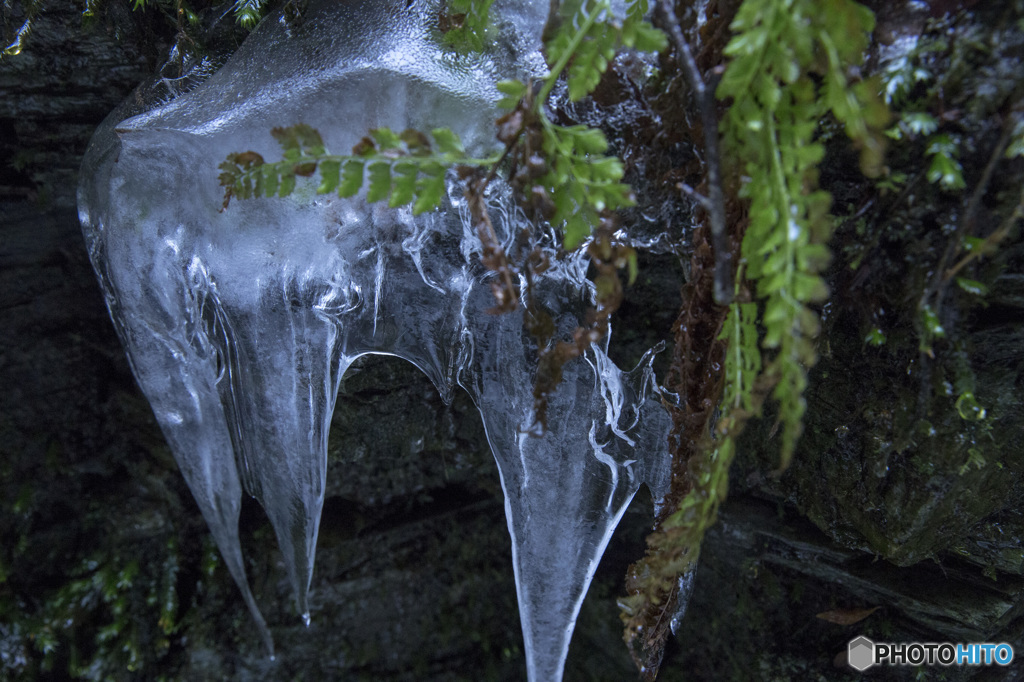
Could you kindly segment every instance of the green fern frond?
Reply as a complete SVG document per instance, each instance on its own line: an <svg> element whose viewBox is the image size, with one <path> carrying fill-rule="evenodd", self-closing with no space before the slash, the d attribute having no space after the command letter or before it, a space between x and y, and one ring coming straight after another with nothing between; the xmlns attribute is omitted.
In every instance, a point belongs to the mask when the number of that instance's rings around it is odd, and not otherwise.
<svg viewBox="0 0 1024 682"><path fill-rule="evenodd" d="M722 402L723 413L729 414L741 411L750 414L756 409L753 403L754 384L762 369L757 328L757 305L753 303L744 303L732 302L719 339L729 342L723 368L725 380Z"/></svg>
<svg viewBox="0 0 1024 682"><path fill-rule="evenodd" d="M613 16L609 0L586 0L569 7L571 18L562 22L545 45L550 70L531 109L540 124L547 169L535 182L535 189L549 197L555 208L549 222L563 230L565 248L571 250L580 245L591 233L602 211L634 206L635 200L629 186L621 182L624 168L617 158L604 156L608 146L606 138L600 130L581 126L563 127L550 122L543 107L562 73L566 73L569 98L575 102L589 95L597 86L619 47L625 45L645 49L663 49L667 42L664 35L642 20L648 8L645 0L635 0L627 5L627 19L621 23ZM498 85L506 96L501 104L512 109L516 97L523 98L527 93L526 85L515 80Z"/></svg>
<svg viewBox="0 0 1024 682"><path fill-rule="evenodd" d="M373 203L386 200L391 207L413 204L413 214L419 214L433 210L440 204L445 192L444 178L448 169L456 164L472 166L491 165L497 162L499 155L483 158L468 158L459 137L446 127L433 130L429 137L415 130L398 133L386 128L374 129L356 145L350 155L333 155L327 151L318 131L304 123L286 128L276 128L271 132L282 148L282 160L272 163L265 162L262 156L253 151L231 154L220 166L220 183L225 189L224 207L232 198L287 197L295 190L297 177L309 178L319 172L320 182L315 189L318 194L336 193L341 198L354 196L366 187L366 201Z"/></svg>
<svg viewBox="0 0 1024 682"><path fill-rule="evenodd" d="M823 301L829 293L820 274L831 259L826 244L832 230L829 194L817 190L817 167L824 155L824 147L814 138L822 118L828 113L844 124L847 134L861 150L861 169L867 174L878 174L884 148L881 130L889 117L873 82L848 83L847 68L861 60L875 22L870 11L851 0L745 0L732 25L734 36L724 50L730 60L716 94L733 100L724 120L725 144L749 177L740 194L750 200L750 223L740 248L747 273L763 303L764 348L773 352L763 371L778 404L782 433L781 465L788 465L801 432L807 371L817 360L814 344L820 322L809 305Z"/></svg>
<svg viewBox="0 0 1024 682"><path fill-rule="evenodd" d="M620 182L625 171L618 158L604 156L608 143L602 131L584 126L556 126L544 118L542 131L544 155L548 160L548 171L535 180L535 187L539 187L552 199L555 210L549 222L564 229L564 247L569 250L576 248L590 233L600 213L606 209L614 210L634 205L635 201L630 187Z"/></svg>
<svg viewBox="0 0 1024 682"><path fill-rule="evenodd" d="M246 29L252 29L258 23L262 16L266 0L235 0L233 11L237 22Z"/></svg>
<svg viewBox="0 0 1024 682"><path fill-rule="evenodd" d="M667 46L667 37L643 19L647 11L647 0L635 0L627 4L627 17L621 21L612 14L610 2L606 0L587 0L576 4L570 19L561 22L558 29L545 46L550 72L540 99L544 100L560 74L567 69L567 81L570 101L579 101L594 90L621 45L643 51L660 51Z"/></svg>

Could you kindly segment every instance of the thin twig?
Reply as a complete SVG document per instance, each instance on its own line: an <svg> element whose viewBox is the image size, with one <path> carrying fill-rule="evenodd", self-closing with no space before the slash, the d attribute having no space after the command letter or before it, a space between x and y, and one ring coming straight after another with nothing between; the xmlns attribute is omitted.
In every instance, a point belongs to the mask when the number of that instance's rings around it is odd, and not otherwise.
<svg viewBox="0 0 1024 682"><path fill-rule="evenodd" d="M950 280L958 272L978 255L973 252L956 264L947 272L947 267L950 261L958 252L964 237L970 230L976 212L986 192L995 169L1010 139L1011 133L1014 127L1009 121L1005 121L1003 131L977 184L966 204L956 232L950 239L918 304L919 312L930 307L935 316L941 318L943 299ZM935 357L930 347L922 347L919 353L919 371L921 376L917 410L919 418L923 418L926 413L928 400L931 393L931 362ZM989 239L998 235L997 240L1001 240L1013 225L1019 215L1016 209L1004 223Z"/></svg>
<svg viewBox="0 0 1024 682"><path fill-rule="evenodd" d="M951 260L959 251L965 235L969 233L979 206L988 188L995 169L1008 145L1013 130L1012 119L1008 119L1004 124L1004 129L977 184L966 205L956 232L949 241L937 266L929 292L936 297L934 309L938 315L942 302L942 291L953 275L945 272Z"/></svg>
<svg viewBox="0 0 1024 682"><path fill-rule="evenodd" d="M719 163L718 136L718 126L713 89L707 87L683 33L670 0L661 0L659 7L665 16L668 33L683 64L686 77L695 94L701 115L704 138L705 165L707 173L708 203L702 205L709 214L715 263L714 290L714 302L720 305L727 305L732 301L733 291L732 255L727 243L724 202Z"/></svg>
<svg viewBox="0 0 1024 682"><path fill-rule="evenodd" d="M512 277L513 273L504 250L497 236L489 216L480 180L471 180L465 193L471 215L483 248L482 261L485 266L496 273L500 279L500 284L492 283L492 289L498 304L494 310L496 312L509 312L515 310L518 304L517 292Z"/></svg>
<svg viewBox="0 0 1024 682"><path fill-rule="evenodd" d="M699 193L692 187L685 183L679 182L676 187L683 193L698 203L704 208L710 212L711 202L709 198Z"/></svg>
<svg viewBox="0 0 1024 682"><path fill-rule="evenodd" d="M492 164L490 169L480 188L481 192L486 189L489 184L495 177L499 168L512 151L525 129L525 125L519 127L512 140L508 142L501 156Z"/></svg>
<svg viewBox="0 0 1024 682"><path fill-rule="evenodd" d="M967 254L957 263L945 272L943 279L944 283L956 276L964 267L973 261L986 255L1007 236L1016 222L1024 216L1024 190L1023 190L1018 204L997 230L990 234L980 246Z"/></svg>

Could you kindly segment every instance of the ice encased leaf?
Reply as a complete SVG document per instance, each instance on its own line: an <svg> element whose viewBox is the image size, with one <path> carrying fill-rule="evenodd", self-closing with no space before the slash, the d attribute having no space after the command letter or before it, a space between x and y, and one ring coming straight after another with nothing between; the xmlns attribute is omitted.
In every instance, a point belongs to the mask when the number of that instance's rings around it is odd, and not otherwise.
<svg viewBox="0 0 1024 682"><path fill-rule="evenodd" d="M90 254L134 371L222 553L269 646L270 638L246 582L237 527L242 488L260 500L276 532L300 613L305 617L324 491L327 437L340 379L353 360L367 352L401 357L424 370L447 401L458 383L470 392L480 411L503 480L530 679L559 680L576 615L597 563L623 511L643 480L660 496L667 486L667 414L653 395L649 365L622 374L599 346L565 366L563 382L551 398L544 437L526 434L534 422L532 386L537 364L536 347L523 329L521 313L492 316L491 274L479 262L480 245L458 182L447 178L441 210L421 213L366 202L365 192L349 198L317 193L317 183L302 180L287 197L236 201L223 212L216 167L231 151L276 149L270 129L302 122L320 131L327 149L344 153L372 129L453 130L471 152L492 148L499 79L535 75L543 63L536 50L546 7L517 6L495 15L508 40L480 57L446 55L438 43L435 3L314 1L296 25L270 16L223 67L199 86L151 101L148 109L127 103L99 129L86 155L80 191L80 212ZM549 240L553 268L535 278L535 294L555 315L563 335L582 322L593 297L582 257L559 255ZM489 200L496 231L507 246L526 224L511 202L508 189L496 182Z"/></svg>

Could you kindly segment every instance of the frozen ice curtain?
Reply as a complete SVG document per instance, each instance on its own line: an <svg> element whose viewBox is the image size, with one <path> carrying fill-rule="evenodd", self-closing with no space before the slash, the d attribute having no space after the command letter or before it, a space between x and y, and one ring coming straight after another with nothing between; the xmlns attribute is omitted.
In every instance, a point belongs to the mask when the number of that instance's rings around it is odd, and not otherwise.
<svg viewBox="0 0 1024 682"><path fill-rule="evenodd" d="M245 578L237 522L243 489L260 500L275 530L302 617L309 619L308 596L324 492L327 437L341 377L356 358L369 353L400 357L424 370L447 400L458 385L468 391L480 411L504 489L530 680L559 680L579 607L602 553L625 507L644 481L657 499L668 488L667 416L656 395L649 362L626 374L616 367L598 344L569 364L549 406L544 437L530 436L537 352L519 313L494 315L489 272L479 262L481 248L456 179L441 209L415 218L411 211L319 194L304 186L288 197L235 202L223 212L216 167L231 152L276 148L270 128L304 122L319 130L330 150L347 151L371 128L453 128L472 150L493 149L498 79L536 74L544 67L537 49L548 3L496 3L498 42L488 54L454 57L440 47L435 26L438 8L430 3L312 1L299 26L269 16L228 62L208 79L153 80L109 118L94 137L84 164L79 204L88 249L133 369L269 649L273 644ZM553 266L534 282L534 289L565 334L581 323L594 297L582 256L560 254L548 243ZM525 223L500 182L489 197L492 220L506 246Z"/></svg>

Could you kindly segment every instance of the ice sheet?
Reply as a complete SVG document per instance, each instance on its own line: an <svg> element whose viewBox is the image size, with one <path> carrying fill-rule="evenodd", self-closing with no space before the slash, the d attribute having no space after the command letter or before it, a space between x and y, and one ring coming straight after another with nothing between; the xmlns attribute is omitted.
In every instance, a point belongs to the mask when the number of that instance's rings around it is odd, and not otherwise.
<svg viewBox="0 0 1024 682"><path fill-rule="evenodd" d="M112 115L93 138L83 169L79 208L90 254L134 371L222 553L267 643L273 645L245 579L237 527L242 488L260 501L274 527L295 593L297 612L308 621L308 595L324 493L327 435L341 377L354 359L369 352L404 358L424 371L447 400L458 385L469 391L478 407L503 481L530 680L559 680L579 606L611 534L639 485L646 480L657 498L668 489L667 417L657 397L648 363L623 374L597 345L566 366L562 383L550 402L545 436L530 436L537 354L518 314L493 315L489 273L479 263L480 242L471 226L461 188L453 178L441 210L420 216L355 199L319 196L303 185L290 197L235 202L224 212L216 168L229 152L276 149L270 128L305 121L320 131L329 149L345 152L371 128L453 128L471 149L492 149L497 79L535 72L542 63L536 51L547 3L496 12L505 35L487 56L453 58L441 49L435 29L437 9L432 3L312 1L298 25L268 18L218 72L147 109L131 104ZM581 257L560 255L548 247L555 265L535 281L536 292L567 334L583 320L593 295ZM499 182L489 198L495 227L506 244L525 223Z"/></svg>

